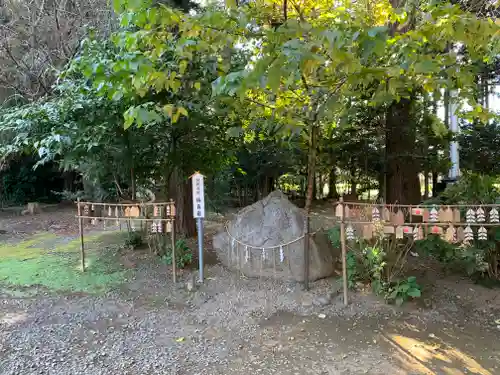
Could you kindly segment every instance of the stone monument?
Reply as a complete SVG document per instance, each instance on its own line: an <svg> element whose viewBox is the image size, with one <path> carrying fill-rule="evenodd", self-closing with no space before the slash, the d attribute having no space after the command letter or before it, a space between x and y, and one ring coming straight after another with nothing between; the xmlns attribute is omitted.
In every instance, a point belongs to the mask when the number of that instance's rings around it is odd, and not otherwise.
<svg viewBox="0 0 500 375"><path fill-rule="evenodd" d="M265 198L239 211L224 230L214 236L213 245L219 259L228 268L236 272L240 272L249 277L272 277L277 279L304 282L304 212L289 201L281 191L274 191ZM310 257L309 280L313 281L330 276L334 273L334 251L325 232L319 232L310 237Z"/></svg>

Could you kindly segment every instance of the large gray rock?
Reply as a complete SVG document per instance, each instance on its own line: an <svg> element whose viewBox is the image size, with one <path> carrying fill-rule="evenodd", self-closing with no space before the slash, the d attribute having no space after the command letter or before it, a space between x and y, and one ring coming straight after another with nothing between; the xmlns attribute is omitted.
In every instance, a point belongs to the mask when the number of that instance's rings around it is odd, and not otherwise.
<svg viewBox="0 0 500 375"><path fill-rule="evenodd" d="M226 267L250 277L271 277L291 281L304 281L304 241L302 237L304 233L304 216L303 211L291 203L281 191L275 191L265 198L241 210L228 224L227 229L215 235L213 239L213 245L219 259ZM309 279L312 281L333 275L334 270L334 261L333 250L327 238L325 233L318 233L310 239L310 260ZM280 245L293 241L290 245L284 247L281 255ZM273 249L262 250L273 246Z"/></svg>

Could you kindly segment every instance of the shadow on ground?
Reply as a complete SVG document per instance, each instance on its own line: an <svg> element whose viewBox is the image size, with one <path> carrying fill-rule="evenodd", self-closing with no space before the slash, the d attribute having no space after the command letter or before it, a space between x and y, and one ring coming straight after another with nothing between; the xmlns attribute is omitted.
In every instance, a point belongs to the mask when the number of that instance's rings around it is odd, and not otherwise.
<svg viewBox="0 0 500 375"><path fill-rule="evenodd" d="M231 368L236 374L247 374L264 369L264 373L278 374L366 374L415 375L419 374L432 375L464 375L468 374L493 375L500 373L500 343L497 339L498 335L494 332L471 325L459 327L426 322L410 315L393 321L389 315L379 319L368 317L353 318L302 316L286 312L280 312L261 322L261 331L257 343L242 351L242 355L232 361Z"/></svg>

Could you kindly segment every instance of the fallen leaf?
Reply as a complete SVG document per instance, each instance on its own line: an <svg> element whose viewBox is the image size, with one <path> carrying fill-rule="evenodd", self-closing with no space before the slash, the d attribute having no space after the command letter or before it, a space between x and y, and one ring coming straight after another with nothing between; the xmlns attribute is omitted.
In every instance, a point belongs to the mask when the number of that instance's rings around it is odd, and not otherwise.
<svg viewBox="0 0 500 375"><path fill-rule="evenodd" d="M177 342L184 342L185 340L185 338L184 337L180 337L175 340Z"/></svg>

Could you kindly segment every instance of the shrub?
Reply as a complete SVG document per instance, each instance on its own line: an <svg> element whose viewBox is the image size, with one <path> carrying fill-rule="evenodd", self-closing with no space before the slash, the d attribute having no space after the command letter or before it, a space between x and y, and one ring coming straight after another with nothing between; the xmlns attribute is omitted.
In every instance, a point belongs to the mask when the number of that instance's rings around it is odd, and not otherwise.
<svg viewBox="0 0 500 375"><path fill-rule="evenodd" d="M191 250L183 239L176 240L175 250L176 249L175 255L176 257L176 266L179 268L184 268L192 263L193 259L193 254ZM162 257L163 261L168 265L172 265L172 249L170 246Z"/></svg>
<svg viewBox="0 0 500 375"><path fill-rule="evenodd" d="M354 243L350 243L350 248L346 255L348 287L354 288L357 282L367 282L371 284L372 289L375 294L383 297L389 303L395 303L399 305L411 298L418 298L421 294L420 286L416 282L416 277L411 277L404 279L400 279L402 271L406 262L407 256L413 244L413 240L409 239L398 240L393 237L388 237L383 234L383 228L377 228L377 235L372 241L366 241L359 239ZM337 226L329 230L329 238L334 247L340 247L340 230Z"/></svg>

